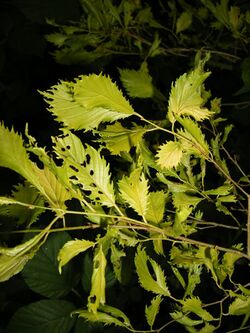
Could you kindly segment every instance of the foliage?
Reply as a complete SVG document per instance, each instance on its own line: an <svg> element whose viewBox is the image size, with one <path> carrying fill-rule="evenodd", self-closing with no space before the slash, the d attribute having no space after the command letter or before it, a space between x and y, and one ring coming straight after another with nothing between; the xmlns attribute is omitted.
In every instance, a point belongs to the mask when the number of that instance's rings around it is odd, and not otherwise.
<svg viewBox="0 0 250 333"><path fill-rule="evenodd" d="M215 5L210 1L201 1L197 12L184 1L166 3L171 19L166 27L154 18L152 7L139 1L98 1L80 0L84 13L80 22L63 25L48 21L58 31L45 37L58 48L54 53L56 60L63 64L109 62L111 58L125 55L136 56L137 68L118 68L119 76L116 80L103 73L81 75L72 80L61 80L46 91L40 91L61 132L53 136L47 148L40 147L26 127L25 135L19 134L2 123L0 127L0 166L20 174L20 182L11 193L0 197L0 214L13 224L7 242L0 247L0 281L6 281L20 273L29 289L47 299L33 302L18 309L10 321L6 332L24 332L44 330L51 332L94 332L105 329L109 332L164 332L170 329L183 329L189 332L214 332L226 326L229 317L234 328L247 329L249 317L249 282L236 278L242 267L246 268L250 258L250 245L247 241L246 216L238 212L245 210L245 202L249 195L244 185L250 183L249 177L226 148L232 127L221 114L220 103L206 88L207 80L214 75L206 67L221 65L219 57L232 61L238 57L231 54L233 48L231 40L248 45L249 13L222 0ZM206 32L204 26L213 27L213 33L205 39L211 53L197 52L192 69L176 78L167 93L160 91L150 70L150 58L161 55L185 53L192 38L194 50ZM157 103L158 117L145 116L143 109L137 106L137 100ZM214 32L219 31L224 52L214 49ZM131 300L142 295L146 300L140 310L131 306ZM237 94L248 93L249 80L247 74L242 74L243 87ZM167 31L172 47L167 49L164 38ZM231 236L236 231L240 234L240 242ZM25 234L24 238L14 238L16 232ZM220 220L215 222L209 217L214 214ZM208 234L206 228L221 231ZM242 64L243 68L249 67L247 58ZM212 290L211 294L203 291L204 286ZM234 318L241 319L234 325ZM218 242L217 234L223 235Z"/></svg>

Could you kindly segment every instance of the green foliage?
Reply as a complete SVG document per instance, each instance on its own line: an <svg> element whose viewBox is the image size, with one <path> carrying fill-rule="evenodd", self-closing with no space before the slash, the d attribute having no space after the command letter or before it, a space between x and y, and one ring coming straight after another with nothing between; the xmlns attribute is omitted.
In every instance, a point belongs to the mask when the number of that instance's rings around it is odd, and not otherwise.
<svg viewBox="0 0 250 333"><path fill-rule="evenodd" d="M71 238L67 233L58 233L50 236L47 241L36 253L34 257L28 263L25 267L23 271L23 276L25 281L30 288L37 293L43 296L50 298L60 298L68 294L71 290L76 282L77 277L74 273L74 269L72 263L70 263L63 269L61 274L59 273L60 265L58 269L58 260L59 250L64 247L65 243L67 244Z"/></svg>
<svg viewBox="0 0 250 333"><path fill-rule="evenodd" d="M213 332L227 321L228 316L243 316L242 328L246 327L249 314L249 295L248 284L239 282L234 273L249 260L249 245L241 234L242 244L235 244L234 231L242 232L245 228L245 219L237 217L245 205L244 196L248 196L246 188L241 185L242 179L249 184L250 180L225 147L232 128L220 115L220 99L211 99L211 93L205 89L206 79L212 74L204 68L214 63L219 67L219 59L200 51L192 61L194 67L174 80L167 93L158 87L151 71L151 58L185 51L177 51L189 46L189 37L197 33L197 39L203 38L199 26L219 29L223 39L225 28L234 40L247 44L247 13L223 0L214 5L211 1L201 1L198 15L194 7L181 0L177 6L172 0L160 6L169 14L171 27L165 27L154 19L153 11L147 3L144 7L141 1L99 1L81 0L83 15L81 21L62 25L48 21L57 31L45 37L58 48L53 54L60 64L107 63L119 55L135 55L135 65L128 69L122 61L114 75L118 74L117 83L103 73L82 75L71 81L63 80L41 94L58 124L60 133L52 137L48 148L41 148L27 130L25 138L0 124L0 166L20 174L20 182L9 195L0 196L0 215L11 220L13 233L31 233L31 238L18 239L9 234L10 242L0 246L0 281L6 281L22 271L22 276L29 289L47 299L27 305L16 312L11 320L8 328L10 332L71 332L77 320L75 332L100 328L113 325L125 331L140 332L148 331L161 332L169 325L191 332ZM129 319L135 308L130 309L131 300L145 296L151 299L144 308L144 323ZM217 231L211 240L203 230L212 227L232 232L217 242ZM214 295L204 295L200 290L204 284L213 287ZM247 92L248 78L245 73L242 77L244 87L237 93ZM214 46L213 32L207 39L208 47ZM149 103L150 115L142 109L143 103ZM231 52L231 42L227 39L223 45ZM210 220L213 214L221 219L218 223ZM133 99L133 106L124 94ZM164 40L165 33L169 35L169 41ZM228 52L224 57L235 58ZM243 62L244 72L249 63ZM168 43L172 44L173 50L167 47ZM164 310L164 318L159 317Z"/></svg>
<svg viewBox="0 0 250 333"><path fill-rule="evenodd" d="M30 333L34 332L41 333L45 331L49 333L69 333L74 325L75 321L75 318L71 317L70 313L75 310L75 306L71 303L67 301L61 300L40 300L42 301L35 302L21 308L16 312L9 324L7 331L8 333L21 332L25 333Z"/></svg>

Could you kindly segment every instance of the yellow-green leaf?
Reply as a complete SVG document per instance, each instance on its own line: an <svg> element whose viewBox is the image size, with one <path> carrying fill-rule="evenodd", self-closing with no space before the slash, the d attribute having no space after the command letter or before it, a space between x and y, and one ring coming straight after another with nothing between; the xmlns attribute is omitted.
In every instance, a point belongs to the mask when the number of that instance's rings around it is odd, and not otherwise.
<svg viewBox="0 0 250 333"><path fill-rule="evenodd" d="M112 125L108 125L104 130L96 132L101 136L99 141L105 143L106 147L110 150L111 153L115 155L119 155L123 152L129 152L132 147L137 145L141 141L143 136L146 131L143 127L136 126L130 129L123 127L120 123L116 122L116 123Z"/></svg>
<svg viewBox="0 0 250 333"><path fill-rule="evenodd" d="M14 275L18 274L23 268L27 262L31 259L42 244L46 238L48 229L51 227L49 226L37 235L25 242L21 244L11 248L4 247L0 247L0 283L7 280Z"/></svg>
<svg viewBox="0 0 250 333"><path fill-rule="evenodd" d="M105 289L106 283L105 279L106 259L102 249L102 246L100 245L95 254L93 262L93 271L91 281L91 290L90 294L88 298L88 310L96 314L98 308L100 304L103 305L105 304Z"/></svg>
<svg viewBox="0 0 250 333"><path fill-rule="evenodd" d="M165 144L161 145L158 151L156 156L157 158L157 164L162 168L170 169L178 166L178 165L181 161L181 159L183 155L182 147L180 143L175 141L169 141Z"/></svg>
<svg viewBox="0 0 250 333"><path fill-rule="evenodd" d="M202 88L202 84L210 74L209 72L204 72L201 65L200 65L188 74L186 73L179 77L176 81L172 86L170 95L169 99L168 116L169 120L173 123L181 116L192 116L195 120L200 121L208 118L213 114L207 108L203 107Z"/></svg>
<svg viewBox="0 0 250 333"><path fill-rule="evenodd" d="M125 176L118 182L120 192L122 197L137 213L143 217L145 217L147 209L148 201L148 182L143 173L142 173L140 168L136 168L129 176Z"/></svg>
<svg viewBox="0 0 250 333"><path fill-rule="evenodd" d="M135 261L136 271L138 275L139 281L141 285L144 289L155 293L161 295L165 296L169 296L170 294L169 290L166 284L166 281L164 273L162 269L155 261L151 259L147 256L146 251L139 246L135 257ZM153 270L156 277L156 279L154 279L149 271L148 265L148 261L151 265Z"/></svg>
<svg viewBox="0 0 250 333"><path fill-rule="evenodd" d="M156 296L156 297L152 299L151 304L145 308L145 313L148 325L149 325L151 329L155 321L157 314L158 314L160 305L162 301L162 297L159 295Z"/></svg>
<svg viewBox="0 0 250 333"><path fill-rule="evenodd" d="M161 222L163 218L165 209L165 203L167 196L163 191L159 191L155 192L150 192L148 198L148 204L146 213L146 217L145 215L147 221L152 222L157 224Z"/></svg>
<svg viewBox="0 0 250 333"><path fill-rule="evenodd" d="M120 77L121 81L127 92L130 97L144 98L148 98L152 97L154 92L154 88L152 82L152 78L148 72L147 69L142 68L139 70L123 69L119 69Z"/></svg>
<svg viewBox="0 0 250 333"><path fill-rule="evenodd" d="M243 298L245 299L239 298L237 298L230 304L229 309L229 315L248 315L249 317L250 311L250 296L247 296Z"/></svg>
<svg viewBox="0 0 250 333"><path fill-rule="evenodd" d="M183 312L190 312L194 313L205 321L210 321L214 320L213 316L207 311L206 310L202 308L202 304L199 298L195 297L191 297L193 298L188 298L184 300L180 300L180 301L183 305Z"/></svg>
<svg viewBox="0 0 250 333"><path fill-rule="evenodd" d="M62 267L69 262L69 261L80 253L85 251L91 247L92 247L96 244L94 242L86 240L75 239L70 241L66 242L59 252L57 259L58 259L59 263L59 270L60 274L62 271Z"/></svg>
<svg viewBox="0 0 250 333"><path fill-rule="evenodd" d="M41 92L49 106L49 110L56 116L56 120L64 123L65 126L71 129L83 129L87 130L95 128L102 122L107 122L128 117L134 112L133 108L123 95L114 82L113 83L109 76L92 74L88 76L81 76L72 82L61 81L46 92Z"/></svg>

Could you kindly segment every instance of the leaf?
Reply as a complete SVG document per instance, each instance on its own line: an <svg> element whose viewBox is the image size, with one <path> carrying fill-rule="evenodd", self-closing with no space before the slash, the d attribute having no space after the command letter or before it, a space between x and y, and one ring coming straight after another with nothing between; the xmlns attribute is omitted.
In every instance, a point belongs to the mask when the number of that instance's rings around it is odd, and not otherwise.
<svg viewBox="0 0 250 333"><path fill-rule="evenodd" d="M230 304L228 312L229 315L248 315L249 317L250 309L250 296L248 296L243 299L239 298L237 298Z"/></svg>
<svg viewBox="0 0 250 333"><path fill-rule="evenodd" d="M66 131L64 135L60 137L54 138L55 148L58 158L64 159L64 162L68 169L68 176L74 185L79 185L79 189L91 192L87 194L89 198L105 206L111 207L115 205L115 198L114 194L113 183L110 181L109 166L103 157L101 156L99 151L88 145L84 148L80 140L73 134L67 131Z"/></svg>
<svg viewBox="0 0 250 333"><path fill-rule="evenodd" d="M152 78L148 72L147 66L146 68L140 68L139 70L123 69L119 69L120 77L121 80L124 87L125 88L128 95L133 98L150 98L152 97L154 92L154 88L152 82Z"/></svg>
<svg viewBox="0 0 250 333"><path fill-rule="evenodd" d="M102 122L107 122L125 118L133 114L134 110L129 103L123 96L121 92L108 76L92 74L88 76L81 76L73 82L68 82L62 81L57 85L53 86L49 91L41 93L49 105L49 109L56 117L56 121L63 122L66 127L77 130L81 129L90 130L96 128Z"/></svg>
<svg viewBox="0 0 250 333"><path fill-rule="evenodd" d="M11 194L13 202L6 203L8 204L13 204L10 206L4 208L6 209L0 209L0 214L6 215L11 217L15 219L15 222L19 225L25 224L29 226L36 221L38 217L44 210L43 208L36 208L32 205L43 207L44 205L44 201L42 197L41 197L36 189L32 187L26 182L23 184L19 184L15 186ZM15 200L16 201L29 205L31 205L32 209L28 207L23 206L19 204L15 204Z"/></svg>
<svg viewBox="0 0 250 333"><path fill-rule="evenodd" d="M113 244L111 244L111 254L110 259L112 263L114 272L116 277L119 282L121 282L122 276L121 277L122 269L122 262L121 258L126 256L126 255L125 251L118 248L118 247Z"/></svg>
<svg viewBox="0 0 250 333"><path fill-rule="evenodd" d="M20 136L12 130L10 131L0 124L0 144L1 148L0 153L0 166L8 168L18 173L26 179L30 183L37 188L37 189L44 197L48 201L52 207L59 208L64 208L64 202L70 198L69 194L53 173L46 167L43 169L39 169L34 163L30 161L29 156L26 150L21 136Z"/></svg>
<svg viewBox="0 0 250 333"><path fill-rule="evenodd" d="M129 204L129 206L133 208L140 216L145 217L147 209L148 201L148 182L143 173L141 173L141 169L138 168L131 172L131 173L128 177L124 176L118 183L120 193L123 200Z"/></svg>
<svg viewBox="0 0 250 333"><path fill-rule="evenodd" d="M162 168L170 169L172 168L176 168L181 161L183 155L182 146L179 142L175 141L168 141L168 142L160 146L156 156L157 158L157 164Z"/></svg>
<svg viewBox="0 0 250 333"><path fill-rule="evenodd" d="M14 275L18 274L24 267L27 263L34 255L46 238L50 225L37 235L25 242L21 244L11 248L4 247L0 247L0 283L7 280Z"/></svg>
<svg viewBox="0 0 250 333"><path fill-rule="evenodd" d="M158 191L154 192L150 192L148 198L148 204L145 219L146 217L146 220L153 223L158 224L163 220L165 209L165 204L167 196L163 191Z"/></svg>
<svg viewBox="0 0 250 333"><path fill-rule="evenodd" d="M39 250L30 262L28 263L23 271L23 276L25 281L31 290L43 296L50 298L59 298L66 295L70 292L76 281L76 275L74 272L72 263L69 263L64 269L60 275L58 269L58 263L57 258L59 251L63 245L71 239L67 233L63 232L60 232L49 236L46 242Z"/></svg>
<svg viewBox="0 0 250 333"><path fill-rule="evenodd" d="M45 333L69 333L74 325L75 319L71 317L71 312L75 310L75 306L71 303L67 301L61 300L42 300L19 308L10 321L7 330L8 333Z"/></svg>
<svg viewBox="0 0 250 333"><path fill-rule="evenodd" d="M152 299L150 306L146 306L145 310L145 314L146 316L147 322L151 329L155 321L157 314L158 314L160 305L162 301L162 299L160 295L159 295Z"/></svg>
<svg viewBox="0 0 250 333"><path fill-rule="evenodd" d="M200 284L201 280L200 281L200 276L202 272L202 265L199 265L195 264L189 267L188 276L188 282L186 288L184 297L190 296L191 297L197 285Z"/></svg>
<svg viewBox="0 0 250 333"><path fill-rule="evenodd" d="M104 324L105 325L114 325L120 327L126 327L126 326L122 321L115 317L110 314L104 312L98 311L96 313L90 312L86 310L79 310L74 312L76 315L77 313L79 317L91 322L99 322Z"/></svg>
<svg viewBox="0 0 250 333"><path fill-rule="evenodd" d="M106 126L105 130L99 131L95 131L102 137L97 141L103 142L106 146L107 150L108 148L112 154L117 155L121 155L121 152L129 152L131 148L138 145L141 141L143 136L146 131L143 127L135 126L130 129L123 127L120 123L116 122L115 124Z"/></svg>
<svg viewBox="0 0 250 333"><path fill-rule="evenodd" d="M170 313L171 317L176 321L182 325L189 327L192 327L203 323L203 320L195 320L190 318L186 315L179 311L175 311L175 312Z"/></svg>
<svg viewBox="0 0 250 333"><path fill-rule="evenodd" d="M235 263L242 257L240 254L234 253L230 253L228 252L223 255L221 266L221 270L223 271L231 278L233 274L235 266ZM243 250L242 248L238 248L238 250Z"/></svg>
<svg viewBox="0 0 250 333"><path fill-rule="evenodd" d="M176 34L177 34L188 29L192 23L192 14L188 12L182 12L182 13L177 20L176 25Z"/></svg>
<svg viewBox="0 0 250 333"><path fill-rule="evenodd" d="M161 268L156 262L148 257L144 249L143 250L140 246L137 248L137 252L135 257L135 261L136 271L138 275L139 281L142 287L147 290L163 296L170 296L170 293L167 287L163 270ZM147 263L149 261L153 269L154 273L156 277L156 280L154 279L149 271L149 269Z"/></svg>
<svg viewBox="0 0 250 333"><path fill-rule="evenodd" d="M67 264L70 260L79 254L79 253L84 252L91 247L92 247L96 244L95 243L87 240L74 239L76 240L67 241L60 250L57 259L59 262L59 272L61 275L62 271L62 267Z"/></svg>
<svg viewBox="0 0 250 333"><path fill-rule="evenodd" d="M225 196L229 194L232 190L233 188L231 184L224 184L224 185L217 187L219 188L213 189L212 189L204 191L204 193L208 194L209 195L214 195Z"/></svg>
<svg viewBox="0 0 250 333"><path fill-rule="evenodd" d="M213 114L207 108L203 107L202 88L203 83L210 74L209 72L204 72L200 63L198 67L189 73L186 73L179 77L174 84L171 89L169 100L168 113L168 117L171 123L174 123L181 116L191 116L197 121L201 121L210 117Z"/></svg>
<svg viewBox="0 0 250 333"><path fill-rule="evenodd" d="M111 306L105 305L101 305L100 307L100 311L104 312L111 315L115 318L119 319L120 322L121 320L126 327L131 327L130 321L128 317L122 311L117 308Z"/></svg>
<svg viewBox="0 0 250 333"><path fill-rule="evenodd" d="M174 207L180 210L184 208L189 209L190 207L194 207L195 208L199 202L200 202L204 199L202 197L198 197L193 195L189 195L185 193L181 192L174 192L172 196L173 200Z"/></svg>
<svg viewBox="0 0 250 333"><path fill-rule="evenodd" d="M190 312L194 313L205 321L210 321L214 320L213 316L207 311L202 308L202 304L199 298L197 297L192 297L184 300L180 300L180 301L183 305L183 311L186 312Z"/></svg>
<svg viewBox="0 0 250 333"><path fill-rule="evenodd" d="M105 288L106 284L105 279L106 259L102 249L102 248L101 244L98 249L96 251L93 262L93 270L91 282L91 289L90 294L88 298L88 310L94 314L95 314L96 316L99 305L104 305L105 303Z"/></svg>
<svg viewBox="0 0 250 333"><path fill-rule="evenodd" d="M184 127L184 131L179 129L178 134L180 135L184 138L182 139L181 140L182 148L188 152L192 154L196 154L199 156L205 157L208 156L209 152L209 147L199 126L199 125L189 118L182 118L178 120L183 126Z"/></svg>

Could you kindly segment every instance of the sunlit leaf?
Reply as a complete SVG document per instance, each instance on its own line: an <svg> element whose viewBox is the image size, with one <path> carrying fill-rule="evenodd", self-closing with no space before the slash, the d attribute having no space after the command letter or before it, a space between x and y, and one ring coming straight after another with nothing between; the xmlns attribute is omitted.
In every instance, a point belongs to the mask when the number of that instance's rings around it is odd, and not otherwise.
<svg viewBox="0 0 250 333"><path fill-rule="evenodd" d="M169 99L168 116L169 120L173 123L181 116L192 116L195 120L200 121L209 118L212 114L207 108L203 107L202 88L203 83L210 74L209 72L204 72L200 65L188 74L186 73L179 77L176 81L172 86L170 95Z"/></svg>
<svg viewBox="0 0 250 333"><path fill-rule="evenodd" d="M114 272L116 277L119 282L121 282L122 265L121 258L126 256L126 254L124 250L120 249L116 246L113 244L111 244L111 254L110 258L112 263Z"/></svg>
<svg viewBox="0 0 250 333"><path fill-rule="evenodd" d="M148 200L148 204L146 214L146 220L157 224L161 222L163 218L165 209L165 204L167 196L163 191L157 191L155 192L149 192Z"/></svg>
<svg viewBox="0 0 250 333"><path fill-rule="evenodd" d="M157 158L157 164L163 168L170 169L178 166L178 165L181 161L181 160L183 153L182 146L179 142L175 141L168 141L168 142L160 146L156 156Z"/></svg>
<svg viewBox="0 0 250 333"><path fill-rule="evenodd" d="M79 253L84 252L88 249L94 246L95 244L94 242L86 240L75 239L67 242L64 245L60 250L57 258L59 262L59 270L60 274L62 271L62 267L67 264L70 260L79 254Z"/></svg>
<svg viewBox="0 0 250 333"><path fill-rule="evenodd" d="M148 257L145 250L143 248L139 247L138 246L137 252L135 257L135 261L136 271L138 275L139 281L142 287L147 290L163 296L168 296L171 294L170 293L166 284L166 279L163 271L159 265L153 260ZM148 265L148 261L151 265L153 270L156 277L156 280L154 279L149 271Z"/></svg>
<svg viewBox="0 0 250 333"><path fill-rule="evenodd" d="M106 147L110 150L111 153L115 155L119 155L123 152L129 152L132 147L136 146L141 141L143 136L146 131L143 127L135 126L130 129L123 127L120 123L116 122L116 123L112 125L108 125L105 129L101 131L96 131L101 137L99 141L104 143Z"/></svg>
<svg viewBox="0 0 250 333"><path fill-rule="evenodd" d="M196 122L189 118L185 117L186 118L180 118L179 121L183 126L184 130L180 129L177 133L183 137L183 139L181 139L182 148L188 152L191 153L204 157L204 156L208 156L209 152L209 147L201 130L199 126Z"/></svg>
<svg viewBox="0 0 250 333"><path fill-rule="evenodd" d="M202 304L199 298L195 297L191 297L180 301L182 303L184 312L190 312L194 313L201 318L206 321L210 321L215 319L213 317L209 312L202 308Z"/></svg>
<svg viewBox="0 0 250 333"><path fill-rule="evenodd" d="M99 306L100 305L104 305L105 303L105 289L106 283L105 279L106 259L102 249L102 245L96 251L93 262L93 270L91 282L91 289L90 294L88 298L88 310L92 312L94 313L92 314L97 314L97 310Z"/></svg>
<svg viewBox="0 0 250 333"><path fill-rule="evenodd" d="M228 311L229 315L249 315L250 313L250 296L246 296L248 297L244 297L244 299L240 298L237 298L230 304L229 309Z"/></svg>
<svg viewBox="0 0 250 333"><path fill-rule="evenodd" d="M145 69L142 68L138 70L124 69L119 69L120 77L121 81L127 92L129 96L135 98L135 97L142 98L149 98L153 96L154 89L153 86L152 82L152 78L148 72L147 68Z"/></svg>
<svg viewBox="0 0 250 333"><path fill-rule="evenodd" d="M53 207L60 208L64 208L64 202L70 198L68 191L64 187L58 180L54 174L45 165L44 169L40 169L37 165L30 161L29 156L24 146L23 140L21 136L16 133L12 130L10 131L2 125L0 127L0 144L1 148L0 153L0 166L8 168L18 173L26 179L30 183L37 188L37 189L51 205Z"/></svg>
<svg viewBox="0 0 250 333"><path fill-rule="evenodd" d="M56 116L56 120L64 123L65 126L71 129L83 129L87 130L95 128L102 122L107 122L128 117L134 112L132 107L122 94L116 85L108 76L92 74L88 76L81 76L73 82L62 81L46 92L41 93L49 105L49 110Z"/></svg>
<svg viewBox="0 0 250 333"><path fill-rule="evenodd" d="M158 314L160 305L162 301L162 299L160 295L159 295L152 299L152 300L150 305L145 307L145 313L148 325L152 328L153 325L155 321L157 314Z"/></svg>
<svg viewBox="0 0 250 333"><path fill-rule="evenodd" d="M183 313L179 311L175 311L175 312L170 313L171 317L179 323L185 326L192 327L203 323L203 320L195 320L190 318L186 315Z"/></svg>
<svg viewBox="0 0 250 333"><path fill-rule="evenodd" d="M142 173L140 168L136 168L129 176L124 176L119 182L119 188L122 198L140 215L144 217L146 213L147 209L148 201L148 182L143 173Z"/></svg>
<svg viewBox="0 0 250 333"><path fill-rule="evenodd" d="M4 247L0 247L0 283L7 280L14 275L18 274L22 270L26 264L35 254L46 238L49 227L45 229L37 235L25 242L21 244L11 248Z"/></svg>
<svg viewBox="0 0 250 333"><path fill-rule="evenodd" d="M80 190L88 191L88 197L102 205L110 207L115 205L115 200L113 184L110 180L109 166L105 160L101 155L99 151L88 145L87 144L85 149L79 139L74 134L65 132L65 136L54 138L55 146L55 150L59 158L63 159L68 168L68 176L73 184L78 184Z"/></svg>

